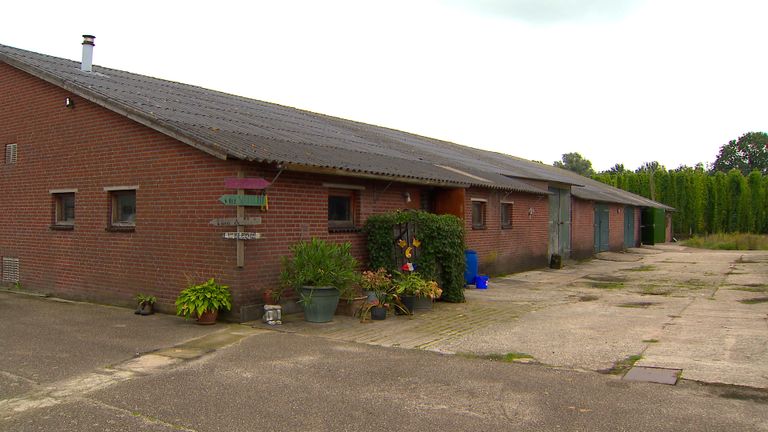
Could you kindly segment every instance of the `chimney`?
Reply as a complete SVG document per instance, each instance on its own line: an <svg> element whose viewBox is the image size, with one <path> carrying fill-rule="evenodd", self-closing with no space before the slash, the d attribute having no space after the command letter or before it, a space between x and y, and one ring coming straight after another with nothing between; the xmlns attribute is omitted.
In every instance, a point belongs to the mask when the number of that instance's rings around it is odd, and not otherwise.
<svg viewBox="0 0 768 432"><path fill-rule="evenodd" d="M84 39L82 43L83 48L82 53L81 71L88 72L92 72L93 48L95 45L94 41L96 36L88 35L83 35Z"/></svg>

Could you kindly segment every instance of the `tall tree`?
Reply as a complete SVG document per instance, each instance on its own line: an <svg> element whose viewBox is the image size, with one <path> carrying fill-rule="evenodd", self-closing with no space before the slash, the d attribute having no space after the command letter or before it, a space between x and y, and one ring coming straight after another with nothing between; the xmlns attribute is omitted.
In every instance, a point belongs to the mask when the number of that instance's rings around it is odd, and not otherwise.
<svg viewBox="0 0 768 432"><path fill-rule="evenodd" d="M556 167L566 169L587 177L595 174L592 167L592 163L577 152L567 153L562 155L562 161L556 161L552 164Z"/></svg>
<svg viewBox="0 0 768 432"><path fill-rule="evenodd" d="M751 171L756 170L760 171L763 175L768 174L768 134L764 132L750 132L743 135L736 140L731 140L729 143L722 146L715 162L712 170L727 173L733 169L738 169L744 176L748 176Z"/></svg>

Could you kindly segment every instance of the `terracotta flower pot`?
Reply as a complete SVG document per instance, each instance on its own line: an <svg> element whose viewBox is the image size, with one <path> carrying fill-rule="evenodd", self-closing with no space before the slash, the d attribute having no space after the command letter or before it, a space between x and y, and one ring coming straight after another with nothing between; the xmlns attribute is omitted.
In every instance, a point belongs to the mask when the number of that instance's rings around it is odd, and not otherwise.
<svg viewBox="0 0 768 432"><path fill-rule="evenodd" d="M218 310L207 310L197 318L196 323L202 325L211 325L215 324L218 316Z"/></svg>

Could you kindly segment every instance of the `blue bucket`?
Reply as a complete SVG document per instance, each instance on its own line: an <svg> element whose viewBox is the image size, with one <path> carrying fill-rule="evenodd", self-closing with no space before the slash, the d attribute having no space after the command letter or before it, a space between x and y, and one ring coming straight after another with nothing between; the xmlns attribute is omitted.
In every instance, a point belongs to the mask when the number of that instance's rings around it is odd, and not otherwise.
<svg viewBox="0 0 768 432"><path fill-rule="evenodd" d="M475 279L475 285L477 289L487 289L489 277L485 275L477 275Z"/></svg>

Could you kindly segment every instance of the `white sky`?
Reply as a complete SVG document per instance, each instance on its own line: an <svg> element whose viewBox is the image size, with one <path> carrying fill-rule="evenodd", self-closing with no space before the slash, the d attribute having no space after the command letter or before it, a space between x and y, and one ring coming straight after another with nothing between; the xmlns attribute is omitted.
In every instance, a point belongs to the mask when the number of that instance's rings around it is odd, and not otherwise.
<svg viewBox="0 0 768 432"><path fill-rule="evenodd" d="M4 3L0 43L79 61L83 33L97 35L93 63L370 123L550 163L568 152L580 152L599 171L621 162L631 170L652 159L670 168L714 161L720 146L748 131L768 131L768 60L765 27L768 2L760 0L392 0L376 2L363 0L197 1L122 1L76 2L56 0Z"/></svg>

